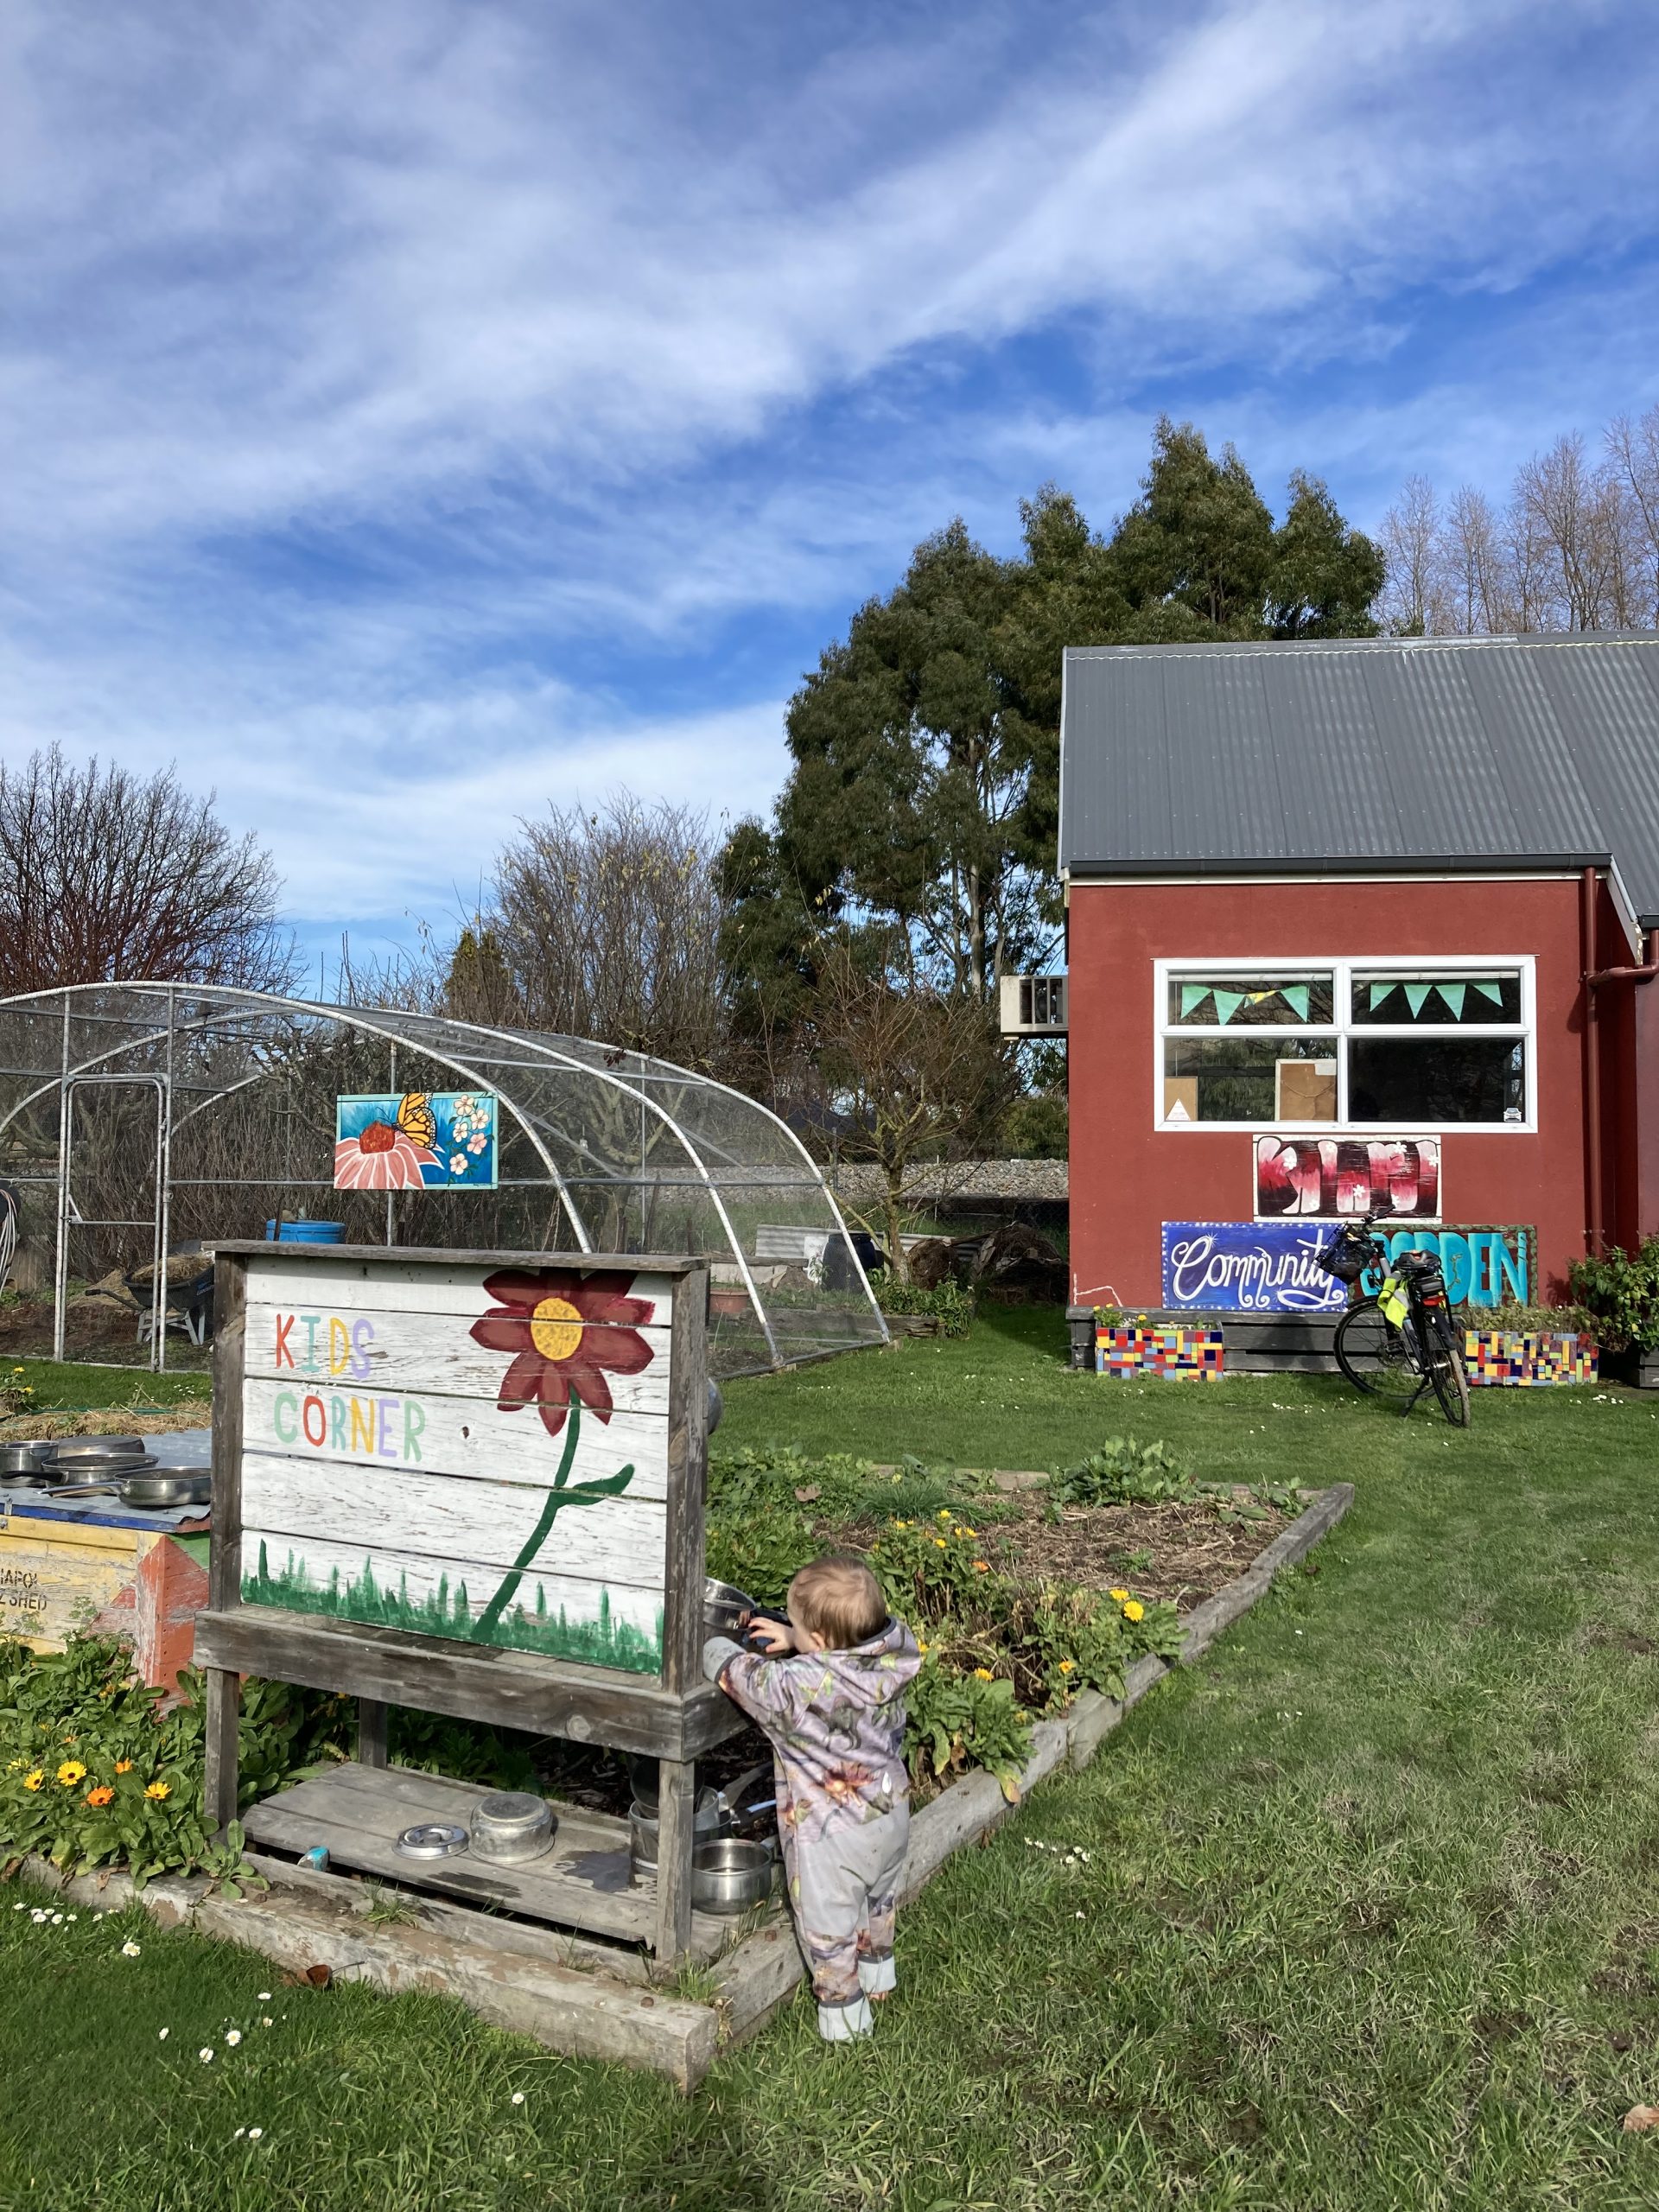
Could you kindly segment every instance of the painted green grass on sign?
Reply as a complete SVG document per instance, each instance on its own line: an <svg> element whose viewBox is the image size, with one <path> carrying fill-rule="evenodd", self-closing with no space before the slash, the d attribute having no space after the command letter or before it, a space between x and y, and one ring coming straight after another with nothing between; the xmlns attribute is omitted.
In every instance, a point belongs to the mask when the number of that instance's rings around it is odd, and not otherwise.
<svg viewBox="0 0 1659 2212"><path fill-rule="evenodd" d="M376 1580L372 1560L365 1557L361 1575L342 1581L338 1567L332 1569L326 1585L315 1579L303 1559L290 1551L282 1569L272 1572L264 1541L260 1543L258 1572L243 1577L242 1595L246 1602L467 1642L482 1643L641 1674L658 1675L661 1666L661 1613L654 1637L612 1615L608 1592L601 1588L596 1620L571 1621L562 1605L556 1618L548 1612L543 1588L537 1584L535 1611L517 1606L482 1634L465 1584L441 1577L436 1590L423 1599L412 1599L402 1580L396 1592Z"/></svg>

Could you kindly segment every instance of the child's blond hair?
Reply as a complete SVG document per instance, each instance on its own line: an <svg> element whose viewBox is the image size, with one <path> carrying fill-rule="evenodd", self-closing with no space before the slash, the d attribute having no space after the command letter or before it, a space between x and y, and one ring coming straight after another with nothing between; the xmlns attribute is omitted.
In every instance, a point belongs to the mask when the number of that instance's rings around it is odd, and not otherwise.
<svg viewBox="0 0 1659 2212"><path fill-rule="evenodd" d="M869 1641L885 1627L890 1616L878 1581L865 1561L855 1555L846 1553L826 1554L798 1572L788 1589L788 1608L802 1629L822 1637L828 1649L850 1649Z"/></svg>

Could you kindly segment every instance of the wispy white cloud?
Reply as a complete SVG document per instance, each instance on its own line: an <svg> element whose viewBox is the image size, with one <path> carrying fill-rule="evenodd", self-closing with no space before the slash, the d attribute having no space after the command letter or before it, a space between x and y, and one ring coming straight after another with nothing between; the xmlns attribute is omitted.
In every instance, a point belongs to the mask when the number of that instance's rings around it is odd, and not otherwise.
<svg viewBox="0 0 1659 2212"><path fill-rule="evenodd" d="M1265 453L1366 474L1391 440L1421 445L1457 373L1438 369L1414 399L1383 378L1435 301L1516 295L1567 258L1617 254L1651 226L1656 53L1630 0L1210 0L1096 9L1048 0L918 10L559 8L493 0L292 0L231 12L196 0L159 12L16 0L0 23L0 280L18 311L0 354L0 728L9 748L48 734L180 762L271 836L296 908L382 912L477 871L500 822L551 791L626 782L752 804L782 766L777 696L791 679L763 639L809 613L827 636L922 531L961 506L979 522L1047 474L1068 474L1104 520L1139 468L1150 392L1198 388ZM1319 370L1378 369L1366 398L1307 397ZM1028 353L1020 394L980 380L1011 349Z"/></svg>

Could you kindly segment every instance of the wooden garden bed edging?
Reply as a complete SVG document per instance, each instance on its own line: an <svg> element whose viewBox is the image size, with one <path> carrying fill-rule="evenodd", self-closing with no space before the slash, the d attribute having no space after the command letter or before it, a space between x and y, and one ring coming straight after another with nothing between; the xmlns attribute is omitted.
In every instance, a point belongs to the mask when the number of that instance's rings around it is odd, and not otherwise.
<svg viewBox="0 0 1659 2212"><path fill-rule="evenodd" d="M699 2084L717 2055L759 2031L789 1999L805 1972L790 1923L781 1915L738 1943L712 1967L713 2003L690 2001L651 1984L643 1958L525 1923L483 1915L430 1896L402 1896L410 1917L372 1925L365 1919L379 1893L374 1885L252 1853L271 1888L234 1903L213 1893L205 1877L154 1879L137 1898L162 1927L181 1926L243 1945L291 1970L323 1963L341 1978L367 1981L389 1993L416 1990L455 1998L485 2019L573 2056L618 2060L662 2073L687 2094ZM1352 1484L1329 1486L1233 1580L1187 1616L1181 1665L1195 1661L1344 1516L1354 1498ZM976 1769L912 1815L902 1900L913 1898L958 1850L985 1840L1014 1810L992 1776ZM1085 1768L1105 1738L1172 1667L1150 1655L1128 1669L1121 1700L1085 1690L1063 1716L1034 1723L1032 1753L1019 1779L1020 1799L1062 1766ZM116 1910L135 1901L130 1878L118 1872L66 1877L41 1857L24 1861L23 1878L88 1910Z"/></svg>

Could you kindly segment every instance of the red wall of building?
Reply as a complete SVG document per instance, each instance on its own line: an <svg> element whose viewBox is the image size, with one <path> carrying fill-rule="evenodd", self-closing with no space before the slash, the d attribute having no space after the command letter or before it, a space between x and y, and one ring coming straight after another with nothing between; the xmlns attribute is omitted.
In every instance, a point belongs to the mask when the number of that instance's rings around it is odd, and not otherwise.
<svg viewBox="0 0 1659 2212"><path fill-rule="evenodd" d="M1535 1225L1543 1287L1560 1296L1567 1263L1586 1251L1587 1211L1583 1097L1580 885L1577 880L1510 882L1475 879L1454 882L1072 885L1068 919L1071 1253L1074 1302L1154 1306L1162 1300L1160 1224L1172 1220L1250 1220L1253 1211L1253 1151L1248 1133L1155 1126L1154 960L1531 956L1535 957L1537 1134L1443 1135L1444 1217L1449 1224ZM1608 1039L1606 1183L1618 1183L1626 1130L1611 1125L1622 1087L1615 1071L1621 1054ZM1603 899L1599 956L1612 963L1631 956Z"/></svg>

